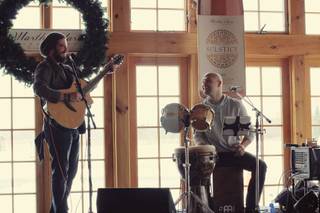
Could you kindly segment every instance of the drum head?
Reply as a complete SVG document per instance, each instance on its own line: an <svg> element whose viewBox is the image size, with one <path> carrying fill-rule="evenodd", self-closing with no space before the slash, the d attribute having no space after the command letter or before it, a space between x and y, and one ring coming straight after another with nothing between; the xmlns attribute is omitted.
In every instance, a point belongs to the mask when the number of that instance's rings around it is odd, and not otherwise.
<svg viewBox="0 0 320 213"><path fill-rule="evenodd" d="M184 127L189 125L189 113L188 109L184 106L178 103L173 103L166 105L162 110L162 115L160 120L161 122L162 127L167 131L165 132L179 133Z"/></svg>
<svg viewBox="0 0 320 213"><path fill-rule="evenodd" d="M215 114L213 110L208 106L203 104L197 104L191 109L190 114L190 122L192 126L195 130L201 131L205 131L210 128L213 124Z"/></svg>

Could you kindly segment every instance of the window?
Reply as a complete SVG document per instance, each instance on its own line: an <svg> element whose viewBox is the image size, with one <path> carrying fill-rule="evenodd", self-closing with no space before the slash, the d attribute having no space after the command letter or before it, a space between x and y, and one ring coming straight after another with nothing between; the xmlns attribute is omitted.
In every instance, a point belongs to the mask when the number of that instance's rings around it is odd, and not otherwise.
<svg viewBox="0 0 320 213"><path fill-rule="evenodd" d="M94 115L94 120L98 129L94 129L91 123L91 156L93 192L93 196L92 200L93 204L93 210L96 206L95 204L97 193L97 188L105 188L105 175L104 152L104 105L103 84L104 83L100 82L95 90L90 94L94 102L91 108L91 111ZM71 192L69 199L69 204L70 212L76 212L83 213L88 212L89 206L89 200L88 159L88 148L87 144L88 138L87 132L80 138L80 157L77 174L74 180ZM86 124L88 123L86 117Z"/></svg>
<svg viewBox="0 0 320 213"><path fill-rule="evenodd" d="M137 183L138 187L165 187L170 188L173 195L175 201L180 193L180 175L176 163L173 161L172 156L174 149L180 146L180 134L170 133L165 134L165 130L161 127L160 118L162 109L169 103L181 103L185 104L185 90L180 90L187 82L183 80L185 75L183 67L185 66L180 59L171 59L160 63L155 60L147 63L141 62L137 62L134 67L135 71L134 77L135 81L134 101L136 102L136 126L132 129L136 134L137 158Z"/></svg>
<svg viewBox="0 0 320 213"><path fill-rule="evenodd" d="M284 32L287 30L286 23L286 17L285 0L243 0L244 11L245 27L245 31L249 32L252 31L259 31L266 24L264 30L270 32Z"/></svg>
<svg viewBox="0 0 320 213"><path fill-rule="evenodd" d="M279 66L249 66L246 70L246 93L249 98L258 109L261 109L266 116L271 119L272 123L270 124L262 120L262 126L266 131L261 140L260 141L260 158L264 160L268 167L264 190L261 199L261 205L266 206L273 200L280 191L283 185L279 181L284 169L284 155L283 146L284 142L283 125L283 102L282 79L282 68ZM251 123L255 125L255 113L248 104L244 103L248 113L251 117ZM256 144L255 139L246 150L255 155L256 151L255 150ZM251 174L245 171L244 176L244 181L246 187L247 185ZM244 191L247 192L247 186Z"/></svg>
<svg viewBox="0 0 320 213"><path fill-rule="evenodd" d="M0 77L0 101L1 109L0 114L1 118L0 131L0 167L1 171L0 182L0 201L1 211L11 213L36 212L36 164L34 140L35 136L35 108L34 97L32 89L24 87L24 85L8 75ZM4 72L2 69L0 72Z"/></svg>
<svg viewBox="0 0 320 213"><path fill-rule="evenodd" d="M310 79L311 105L311 109L312 123L311 121L312 127L312 137L318 139L320 136L320 88L318 80L318 78L320 75L320 68L318 67L310 67Z"/></svg>
<svg viewBox="0 0 320 213"><path fill-rule="evenodd" d="M131 0L131 30L138 30L161 31L186 31L186 0L173 0L175 1L167 0L150 0L146 1L138 0Z"/></svg>
<svg viewBox="0 0 320 213"><path fill-rule="evenodd" d="M41 25L40 12L40 8L39 3L34 2L30 2L26 7L24 7L18 11L18 13L16 17L17 18L13 20L13 28L16 29L39 29Z"/></svg>
<svg viewBox="0 0 320 213"><path fill-rule="evenodd" d="M82 19L82 15L75 9L71 6L66 4L67 3L61 3L57 0L53 0L52 5L53 8L52 13L52 28L57 29L85 29L84 23ZM108 17L107 10L108 4L107 6L108 1L106 0L99 0L100 3L105 12L105 17Z"/></svg>
<svg viewBox="0 0 320 213"><path fill-rule="evenodd" d="M320 30L318 24L320 20L320 1L314 0L305 0L305 13L306 30L306 34L320 34Z"/></svg>

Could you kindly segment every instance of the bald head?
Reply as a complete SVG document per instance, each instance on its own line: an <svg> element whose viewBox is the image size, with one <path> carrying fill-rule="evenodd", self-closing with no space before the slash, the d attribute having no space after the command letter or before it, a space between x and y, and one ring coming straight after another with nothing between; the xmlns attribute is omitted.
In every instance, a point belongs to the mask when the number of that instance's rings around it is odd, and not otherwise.
<svg viewBox="0 0 320 213"><path fill-rule="evenodd" d="M209 72L205 74L202 80L202 89L204 94L208 96L218 96L222 95L222 89L223 81L222 77L219 73L213 72Z"/></svg>

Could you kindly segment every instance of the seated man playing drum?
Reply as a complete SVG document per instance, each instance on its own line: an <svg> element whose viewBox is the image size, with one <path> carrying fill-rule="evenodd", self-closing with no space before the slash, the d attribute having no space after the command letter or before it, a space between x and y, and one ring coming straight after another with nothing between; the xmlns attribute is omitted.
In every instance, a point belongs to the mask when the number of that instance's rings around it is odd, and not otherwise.
<svg viewBox="0 0 320 213"><path fill-rule="evenodd" d="M205 97L203 101L203 104L210 106L215 113L213 125L210 130L202 131L195 131L195 142L200 145L207 144L215 145L219 158L216 166L231 167L238 167L250 171L252 175L249 183L247 196L246 199L246 212L255 212L255 181L256 157L245 151L245 149L251 142L255 135L251 132L248 136L244 136L242 139L238 136L223 136L224 116L247 116L246 110L243 104L238 100L230 97L223 94L222 90L223 86L223 80L220 74L211 72L205 75L202 81L202 91ZM263 187L265 179L267 166L265 162L259 159L259 187L260 197Z"/></svg>

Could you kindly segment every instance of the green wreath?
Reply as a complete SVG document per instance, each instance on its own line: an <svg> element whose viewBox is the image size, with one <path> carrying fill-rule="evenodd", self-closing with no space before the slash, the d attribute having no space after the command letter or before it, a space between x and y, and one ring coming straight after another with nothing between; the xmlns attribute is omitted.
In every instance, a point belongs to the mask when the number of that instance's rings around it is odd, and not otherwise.
<svg viewBox="0 0 320 213"><path fill-rule="evenodd" d="M96 0L58 0L65 2L82 13L84 22L86 28L83 37L84 41L83 45L75 58L75 63L79 66L82 71L82 77L88 77L92 74L98 72L100 65L105 61L108 40L107 29L109 22L106 18L103 18L103 10L101 6L101 3ZM0 68L4 68L4 73L12 75L19 81L23 82L29 86L33 83L33 74L38 62L32 57L27 57L20 45L14 42L12 38L8 36L9 31L12 26L12 20L15 19L19 10L27 5L32 1L37 1L40 3L48 4L53 0L3 0L0 4Z"/></svg>

